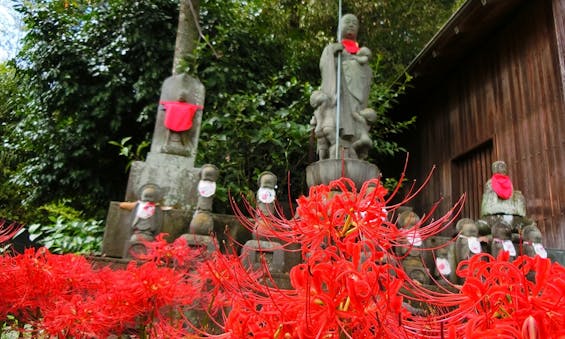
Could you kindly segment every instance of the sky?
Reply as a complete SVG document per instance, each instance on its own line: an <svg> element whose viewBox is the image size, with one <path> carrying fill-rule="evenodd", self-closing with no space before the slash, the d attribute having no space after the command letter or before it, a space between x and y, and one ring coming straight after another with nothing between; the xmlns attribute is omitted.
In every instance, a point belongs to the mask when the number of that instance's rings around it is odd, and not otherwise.
<svg viewBox="0 0 565 339"><path fill-rule="evenodd" d="M13 0L0 0L0 63L14 57L18 49L19 44L18 41L23 36L22 25L21 21L17 12L12 8L13 4Z"/></svg>

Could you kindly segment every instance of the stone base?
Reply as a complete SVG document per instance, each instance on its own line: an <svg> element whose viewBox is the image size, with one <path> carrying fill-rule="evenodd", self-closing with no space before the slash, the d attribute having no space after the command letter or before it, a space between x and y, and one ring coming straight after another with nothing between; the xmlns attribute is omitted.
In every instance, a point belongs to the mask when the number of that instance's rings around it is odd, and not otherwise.
<svg viewBox="0 0 565 339"><path fill-rule="evenodd" d="M122 258L124 253L126 244L131 236L131 211L119 208L119 202L111 202L108 211L102 247L102 255L107 257L118 258ZM240 224L236 217L232 215L228 215L212 214L214 225L214 232L219 243L223 246L231 242L230 238L235 240L239 243L244 243L251 238L250 232ZM188 212L175 209L163 210L163 224L162 228L158 233L168 233L167 241L172 242L180 236L187 233L191 222L192 214ZM231 251L232 249L221 248L222 251ZM239 252L239 247L234 249Z"/></svg>
<svg viewBox="0 0 565 339"><path fill-rule="evenodd" d="M379 168L375 165L363 160L353 159L325 159L313 163L306 168L306 180L309 187L322 184L326 185L333 181L343 177L351 178L359 190L367 180L379 178L381 174Z"/></svg>

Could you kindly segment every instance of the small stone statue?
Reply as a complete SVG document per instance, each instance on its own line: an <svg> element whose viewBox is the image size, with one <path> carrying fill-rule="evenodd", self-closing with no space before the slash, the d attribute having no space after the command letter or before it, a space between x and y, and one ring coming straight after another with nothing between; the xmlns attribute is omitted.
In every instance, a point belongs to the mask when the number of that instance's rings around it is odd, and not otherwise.
<svg viewBox="0 0 565 339"><path fill-rule="evenodd" d="M213 199L216 189L216 181L218 178L218 171L217 167L211 164L206 164L202 166L200 173L200 180L198 186L198 192L199 194L197 206L189 227L189 231L191 234L208 235L213 231L214 227L213 217L211 213L212 211Z"/></svg>
<svg viewBox="0 0 565 339"><path fill-rule="evenodd" d="M258 214L256 220L254 238L264 240L268 240L261 236L265 235L269 238L268 218L275 212L275 205L277 182L277 176L268 171L264 171L259 175L257 183L259 188L256 194Z"/></svg>
<svg viewBox="0 0 565 339"><path fill-rule="evenodd" d="M463 218L457 222L456 229L459 233L455 244L455 248L456 262L458 263L462 261L468 259L474 255L482 252L481 244L479 237L479 230L475 222L471 219L467 218Z"/></svg>
<svg viewBox="0 0 565 339"><path fill-rule="evenodd" d="M542 243L542 234L538 227L534 223L524 227L522 230L522 234L523 240L522 244L523 248L523 254L532 257L538 255L542 258L547 258L547 252Z"/></svg>
<svg viewBox="0 0 565 339"><path fill-rule="evenodd" d="M153 184L144 184L140 190L140 200L136 202L120 202L119 207L132 211L131 229L132 233L125 247L124 257L130 257L132 253L145 253L146 249L144 243L145 242L154 240L157 233L161 230L163 222L163 216L159 202L161 198L160 187Z"/></svg>
<svg viewBox="0 0 565 339"><path fill-rule="evenodd" d="M421 248L424 244L420 234L415 227L420 221L420 217L416 213L411 210L406 210L399 214L396 222L399 229L405 230L409 230L409 232L405 232L405 238L401 240L403 244L395 247L395 252L398 258L402 260L402 266L409 277L421 284L428 284L430 280L430 271L424 264L423 252Z"/></svg>
<svg viewBox="0 0 565 339"><path fill-rule="evenodd" d="M310 103L315 109L311 124L315 125L315 132L318 142L318 153L320 159L336 158L336 145L338 137L340 147L337 157L352 158L359 158L353 145L356 141L361 140L356 146L364 156L368 129L367 122L371 117L362 116L369 112L360 113L367 108L370 88L372 80L372 71L369 64L371 52L368 48L359 46L356 40L359 27L358 18L352 14L347 14L342 17L340 24L341 29L340 33L341 41L327 46L322 53L320 60L320 67L322 79L320 90L313 92L310 98ZM336 110L338 102L337 94L338 76L340 85L339 92L339 131L336 131Z"/></svg>
<svg viewBox="0 0 565 339"><path fill-rule="evenodd" d="M495 258L503 250L508 252L512 258L517 256L515 247L512 240L512 228L506 221L500 220L491 226L492 232L491 249L491 253Z"/></svg>

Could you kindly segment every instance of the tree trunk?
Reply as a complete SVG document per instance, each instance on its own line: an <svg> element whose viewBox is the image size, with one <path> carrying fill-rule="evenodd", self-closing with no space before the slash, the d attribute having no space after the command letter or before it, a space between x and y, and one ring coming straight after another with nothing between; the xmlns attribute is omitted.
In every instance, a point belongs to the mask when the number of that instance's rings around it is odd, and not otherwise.
<svg viewBox="0 0 565 339"><path fill-rule="evenodd" d="M179 0L179 19L175 47L172 73L174 74L181 73L179 68L181 61L187 59L193 52L196 48L199 36L198 31L199 7L200 0Z"/></svg>

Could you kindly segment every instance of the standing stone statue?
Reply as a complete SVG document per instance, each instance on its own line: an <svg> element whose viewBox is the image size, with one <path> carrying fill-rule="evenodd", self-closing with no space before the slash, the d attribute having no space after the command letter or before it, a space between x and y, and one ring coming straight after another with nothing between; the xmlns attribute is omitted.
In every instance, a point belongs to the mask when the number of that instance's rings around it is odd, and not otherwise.
<svg viewBox="0 0 565 339"><path fill-rule="evenodd" d="M277 182L277 176L269 171L264 171L259 176L257 182L259 187L256 194L258 214L256 218L254 238L264 240L271 240L272 236L269 237L269 217L272 216L275 211L275 205ZM267 237L262 237L263 234Z"/></svg>
<svg viewBox="0 0 565 339"><path fill-rule="evenodd" d="M131 235L126 243L124 257L130 257L131 253L145 253L145 246L144 242L153 241L156 235L161 229L163 225L163 216L159 202L161 194L158 186L154 184L147 184L141 187L140 200L135 202L121 202L118 207L132 211L131 218Z"/></svg>
<svg viewBox="0 0 565 339"><path fill-rule="evenodd" d="M202 166L200 174L200 180L198 186L198 192L199 196L196 210L194 214L189 227L190 234L209 235L213 232L214 226L212 211L213 199L216 189L216 181L218 178L218 170L216 166L209 164L207 164Z"/></svg>
<svg viewBox="0 0 565 339"><path fill-rule="evenodd" d="M315 132L318 142L318 153L320 159L336 158L336 143L339 143L338 157L358 159L359 157L353 146L356 140L361 139L363 132L369 130L365 126L367 122L361 122L362 127L359 126L359 119L355 120L355 114L363 117L362 111L367 109L369 95L372 78L372 71L369 64L371 52L367 47L359 47L357 40L359 25L357 17L352 14L345 14L340 21L340 42L330 44L323 50L320 60L320 67L322 79L320 90L313 92L310 98L310 103L315 109L311 124L315 125ZM336 114L338 86L338 76L340 85L339 92L339 131L336 136ZM362 151L363 157L367 153ZM365 141L360 145L366 145Z"/></svg>

